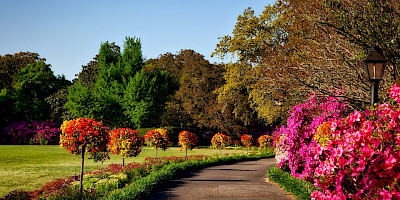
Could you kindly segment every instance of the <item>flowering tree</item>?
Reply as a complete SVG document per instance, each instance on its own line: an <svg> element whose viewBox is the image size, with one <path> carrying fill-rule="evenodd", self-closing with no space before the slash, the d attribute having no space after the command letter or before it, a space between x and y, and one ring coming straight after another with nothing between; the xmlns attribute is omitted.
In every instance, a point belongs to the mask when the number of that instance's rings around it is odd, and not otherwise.
<svg viewBox="0 0 400 200"><path fill-rule="evenodd" d="M241 137L241 141L243 145L247 148L247 152L248 154L248 149L250 146L251 148L254 141L253 137L251 135L243 134Z"/></svg>
<svg viewBox="0 0 400 200"><path fill-rule="evenodd" d="M197 144L198 143L198 139L196 135L190 132L186 131L183 131L179 133L178 141L179 139L179 145L181 145L181 151L183 147L184 148L186 152L186 161L187 159L187 151L188 149L192 150Z"/></svg>
<svg viewBox="0 0 400 200"><path fill-rule="evenodd" d="M110 151L114 154L118 154L122 156L123 156L123 167L124 165L124 158L127 157L136 157L141 151L141 149L143 145L143 139L136 130L132 130L128 128L119 128L114 130L110 131L110 138L109 147Z"/></svg>
<svg viewBox="0 0 400 200"><path fill-rule="evenodd" d="M156 160L157 158L157 151L159 148L165 151L167 148L167 146L169 143L168 131L164 129L154 129L156 130L151 130L145 134L144 138L147 145L156 149Z"/></svg>
<svg viewBox="0 0 400 200"><path fill-rule="evenodd" d="M86 151L90 154L89 159L94 159L95 162L104 160L108 158L109 160L107 145L109 142L109 138L108 129L103 126L102 122L99 122L93 119L85 118L77 118L77 119L68 121L64 121L61 127L62 132L60 136L60 146L67 148L69 152L75 155L82 155L81 169L80 188L82 192L82 182L84 162L84 157Z"/></svg>
<svg viewBox="0 0 400 200"><path fill-rule="evenodd" d="M228 136L222 133L218 133L214 135L211 141L213 147L221 149L220 150L220 155L222 155L222 148L223 148L229 145L231 141L231 138Z"/></svg>
<svg viewBox="0 0 400 200"><path fill-rule="evenodd" d="M396 101L390 104L384 103L370 110L366 110L363 112L355 111L345 118L336 120L322 124L319 128L319 133L313 137L317 142L314 151L315 156L319 161L319 165L315 170L315 175L314 184L324 190L312 192L312 199L400 199L400 187L398 183L398 179L400 172L400 117L400 87L396 83L389 91L390 96Z"/></svg>
<svg viewBox="0 0 400 200"><path fill-rule="evenodd" d="M264 147L265 149L270 146L271 146L271 143L272 139L270 135L263 135L259 137L258 140L259 145L262 149Z"/></svg>

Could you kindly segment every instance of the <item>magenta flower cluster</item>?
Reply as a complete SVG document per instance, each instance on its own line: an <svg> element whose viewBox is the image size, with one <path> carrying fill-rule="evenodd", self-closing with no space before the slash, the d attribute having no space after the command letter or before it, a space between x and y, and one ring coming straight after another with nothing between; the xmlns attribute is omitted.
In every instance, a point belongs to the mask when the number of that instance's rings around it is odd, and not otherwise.
<svg viewBox="0 0 400 200"><path fill-rule="evenodd" d="M31 123L27 123L26 121L21 121L12 124L6 127L2 133L2 139L3 139L2 143L9 144L58 144L59 142L60 129L56 125L54 122L39 122L35 121Z"/></svg>
<svg viewBox="0 0 400 200"><path fill-rule="evenodd" d="M319 125L326 121L329 121L342 116L348 107L348 103L337 98L319 96L314 94L304 103L299 104L295 106L289 111L290 115L287 121L287 126L283 126L273 133L275 146L286 155L280 160L278 167L282 167L287 164L291 170L291 174L296 177L309 181L312 179L314 170L318 164L319 160L314 158L313 149L317 144L313 138ZM277 157L280 157L279 152L277 152Z"/></svg>
<svg viewBox="0 0 400 200"><path fill-rule="evenodd" d="M276 144L288 151L288 157L281 161L280 166L283 166L285 162L288 163L293 175L308 180L312 180L316 186L322 189L321 191L314 191L311 196L312 199L400 199L400 187L398 183L400 176L400 86L396 84L389 91L389 95L395 101L378 105L370 110L361 111L353 111L349 115L342 117L338 115L334 117L326 118L325 122L330 122L330 126L329 141L323 145L315 141L314 138L308 138L310 141L303 144L293 144L298 141L306 141L297 138L304 136L306 131L316 127L312 125L316 117L306 116L296 118L300 119L304 119L308 118L309 123L301 122L302 126L294 130L297 133L290 133L286 130L289 126L289 119L286 129L283 128L275 135L286 138ZM298 153L292 153L293 146L300 147ZM308 156L300 155L305 152L301 149L309 149ZM298 162L296 156L301 156ZM294 118L294 112L290 117ZM305 114L316 114L314 113L302 113ZM311 164L306 164L309 160ZM307 145L310 147L303 147Z"/></svg>

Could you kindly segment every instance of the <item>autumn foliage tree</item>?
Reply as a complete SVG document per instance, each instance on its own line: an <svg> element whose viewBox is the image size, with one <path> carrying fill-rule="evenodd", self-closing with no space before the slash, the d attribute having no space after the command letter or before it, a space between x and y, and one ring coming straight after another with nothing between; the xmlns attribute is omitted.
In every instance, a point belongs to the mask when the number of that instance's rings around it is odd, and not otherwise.
<svg viewBox="0 0 400 200"><path fill-rule="evenodd" d="M107 146L109 142L109 136L107 127L103 126L102 122L99 122L93 119L85 118L77 118L77 119L66 121L61 125L60 145L61 149L63 147L67 148L69 152L75 155L82 155L80 183L80 189L82 192L82 182L84 163L84 156L86 152L90 154L89 159L93 159L95 162L100 161L104 161L105 159L109 159Z"/></svg>
<svg viewBox="0 0 400 200"><path fill-rule="evenodd" d="M123 166L124 164L124 158L129 157L135 157L140 154L142 146L143 146L143 139L136 130L132 130L128 128L119 128L109 132L110 136L109 149L113 154L118 154L122 156L123 156Z"/></svg>
<svg viewBox="0 0 400 200"><path fill-rule="evenodd" d="M230 145L231 141L231 137L228 136L222 133L218 133L214 135L211 140L211 143L214 148L219 148L220 150L220 155L222 155L222 148L224 148L229 145Z"/></svg>
<svg viewBox="0 0 400 200"><path fill-rule="evenodd" d="M220 65L212 64L204 58L204 56L192 50L182 50L177 54L173 54L169 53L162 55L156 60L152 61L162 70L167 70L172 74L175 81L179 83L179 88L175 93L171 100L166 105L165 115L162 117L164 125L170 125L178 127L182 126L187 127L193 127L197 128L206 127L211 128L216 127L221 123L217 119L220 114L217 102L215 90L223 85L223 78L222 73L225 69Z"/></svg>
<svg viewBox="0 0 400 200"><path fill-rule="evenodd" d="M164 129L154 129L156 130L151 130L146 133L144 137L146 144L151 147L155 148L156 152L156 160L157 158L157 150L160 149L161 149L165 151L168 147L169 142L168 131Z"/></svg>
<svg viewBox="0 0 400 200"><path fill-rule="evenodd" d="M187 131L184 131L180 132L178 137L179 143L180 146L181 144L181 148L185 149L186 157L186 161L187 159L187 151L188 149L192 150L197 144L198 143L198 139L196 135L196 134Z"/></svg>
<svg viewBox="0 0 400 200"><path fill-rule="evenodd" d="M390 60L387 73L380 87L388 87L387 82L393 82L399 74L398 64L400 59L398 57L399 34L395 34L400 24L399 1L362 0L352 1L348 0L342 1L331 0L327 1L313 0L308 1L294 0L279 0L273 5L266 6L263 12L257 16L251 8L247 9L239 16L232 34L221 38L214 55L224 57L231 54L238 58L238 62L248 64L252 66L245 75L251 82L241 87L249 91L248 96L252 107L257 113L258 117L267 120L267 122L279 120L279 116L293 104L304 101L308 93L318 91L323 95L338 96L334 91L343 90L341 96L350 101L353 107L359 107L369 102L369 95L370 85L365 76L363 62L368 48L374 46L383 51L384 55ZM234 79L236 77L227 77L227 84ZM242 71L246 71L246 65L242 64Z"/></svg>

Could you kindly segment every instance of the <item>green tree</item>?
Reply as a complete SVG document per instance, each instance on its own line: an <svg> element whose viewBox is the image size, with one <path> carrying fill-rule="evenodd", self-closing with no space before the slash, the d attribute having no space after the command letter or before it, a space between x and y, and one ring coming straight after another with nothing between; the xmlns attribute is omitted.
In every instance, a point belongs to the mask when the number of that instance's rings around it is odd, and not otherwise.
<svg viewBox="0 0 400 200"><path fill-rule="evenodd" d="M141 49L141 43L139 39L127 37L124 43L124 51L122 55L114 52L112 46L107 42L101 45L99 56L99 62L100 68L97 80L93 89L95 97L97 100L95 107L95 114L96 118L104 121L115 126L123 126L129 121L123 114L123 98L126 84L128 84L128 80L135 75L138 69L142 69L144 64Z"/></svg>
<svg viewBox="0 0 400 200"><path fill-rule="evenodd" d="M94 118L95 114L93 113L96 100L93 94L92 90L86 87L80 82L78 81L73 85L68 88L68 92L67 101L65 105L65 108L72 114L72 118L74 118L78 116L86 118Z"/></svg>
<svg viewBox="0 0 400 200"><path fill-rule="evenodd" d="M48 97L62 88L67 86L70 82L66 80L64 76L55 77L50 67L51 66L39 60L36 64L31 64L21 69L18 73L14 87L12 91L14 102L14 111L20 120L33 121L35 120L42 121L49 119L50 111L50 105L44 100Z"/></svg>
<svg viewBox="0 0 400 200"><path fill-rule="evenodd" d="M14 86L17 75L19 70L25 67L29 64L34 64L39 61L45 61L45 59L40 57L38 53L24 52L19 52L21 53L16 53L13 55L7 54L3 56L0 55L0 89L7 88L5 89L10 89Z"/></svg>
<svg viewBox="0 0 400 200"><path fill-rule="evenodd" d="M162 71L156 68L155 70L149 71L143 69L137 73L134 77L130 79L127 85L123 99L123 107L125 110L124 114L129 118L132 125L137 128L144 127L151 127L159 125L160 121L160 117L164 111L165 103L169 100L171 95L175 92L177 86L172 77L167 71Z"/></svg>

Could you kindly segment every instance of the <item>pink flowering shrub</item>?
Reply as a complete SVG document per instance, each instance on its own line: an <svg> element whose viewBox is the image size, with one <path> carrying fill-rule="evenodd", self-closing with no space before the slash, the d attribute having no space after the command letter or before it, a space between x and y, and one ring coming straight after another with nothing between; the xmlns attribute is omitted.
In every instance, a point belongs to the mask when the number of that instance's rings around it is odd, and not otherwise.
<svg viewBox="0 0 400 200"><path fill-rule="evenodd" d="M58 144L59 140L59 136L61 131L54 122L41 122L35 121L31 123L27 123L26 121L21 121L12 124L6 127L1 135L0 139L0 143L9 144Z"/></svg>
<svg viewBox="0 0 400 200"><path fill-rule="evenodd" d="M400 199L400 187L398 183L400 176L400 105L400 88L396 83L389 91L389 95L396 101L392 104L384 103L373 109L362 112L355 111L346 118L341 120L334 121L331 125L331 137L326 146L316 145L314 149L315 159L319 160L319 165L315 170L314 186L315 185L323 189L323 192L319 191L312 192L312 199Z"/></svg>
<svg viewBox="0 0 400 200"><path fill-rule="evenodd" d="M326 121L329 121L336 118L340 118L348 108L347 103L337 98L331 97L323 97L315 95L311 95L311 97L304 103L299 104L295 106L289 111L290 115L287 121L287 125L279 128L273 135L275 138L274 143L279 163L278 167L282 168L286 164L291 170L291 174L296 177L306 180L312 180L314 170L318 165L319 159L314 156L314 149L317 144L313 138L319 125Z"/></svg>

